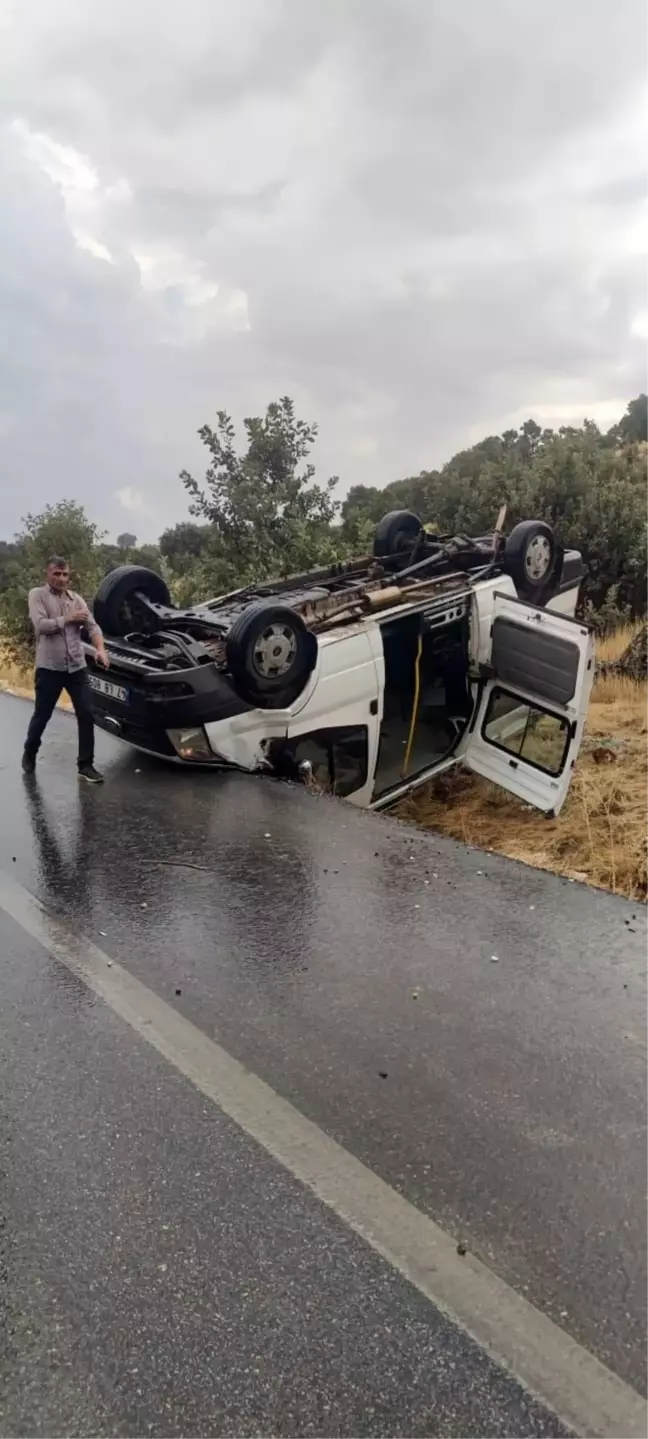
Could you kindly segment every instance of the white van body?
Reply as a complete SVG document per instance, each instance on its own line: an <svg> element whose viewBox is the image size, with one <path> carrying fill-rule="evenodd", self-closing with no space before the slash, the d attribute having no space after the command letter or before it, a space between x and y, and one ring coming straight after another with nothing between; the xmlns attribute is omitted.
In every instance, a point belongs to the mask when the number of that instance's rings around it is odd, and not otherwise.
<svg viewBox="0 0 648 1439"><path fill-rule="evenodd" d="M456 764L462 764L547 814L556 815L564 802L580 747L594 672L593 640L588 627L575 617L578 588L568 586L541 609L518 598L512 579L501 576L470 582L455 592L419 599L319 635L317 662L303 692L288 710L251 710L203 726L215 761L247 770L277 770L287 755L297 773L362 807L382 809ZM404 685L409 694L407 665L399 683L392 679L401 659L416 643L418 656L410 666L418 705L424 689L426 708L398 713ZM445 653L445 680L434 670L436 653ZM461 714L451 713L450 688L460 694Z"/></svg>

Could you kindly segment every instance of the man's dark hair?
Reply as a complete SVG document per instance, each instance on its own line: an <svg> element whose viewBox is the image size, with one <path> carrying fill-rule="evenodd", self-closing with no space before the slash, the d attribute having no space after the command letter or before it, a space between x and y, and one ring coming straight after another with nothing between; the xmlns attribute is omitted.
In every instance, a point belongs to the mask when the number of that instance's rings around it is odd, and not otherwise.
<svg viewBox="0 0 648 1439"><path fill-rule="evenodd" d="M54 566L58 568L69 568L69 562L66 558L59 555L52 555L47 561L47 568Z"/></svg>

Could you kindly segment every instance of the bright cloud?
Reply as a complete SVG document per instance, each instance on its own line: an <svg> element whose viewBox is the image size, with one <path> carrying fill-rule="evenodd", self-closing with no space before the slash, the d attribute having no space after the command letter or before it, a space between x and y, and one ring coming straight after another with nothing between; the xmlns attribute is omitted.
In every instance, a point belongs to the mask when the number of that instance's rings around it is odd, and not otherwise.
<svg viewBox="0 0 648 1439"><path fill-rule="evenodd" d="M129 486L126 486L116 491L115 496L122 508L131 513L138 514L149 514L149 508L145 501L141 492Z"/></svg>

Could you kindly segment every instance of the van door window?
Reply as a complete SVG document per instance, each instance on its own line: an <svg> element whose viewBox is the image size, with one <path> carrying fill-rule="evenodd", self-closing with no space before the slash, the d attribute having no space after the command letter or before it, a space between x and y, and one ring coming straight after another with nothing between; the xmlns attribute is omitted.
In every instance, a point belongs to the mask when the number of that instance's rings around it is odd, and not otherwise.
<svg viewBox="0 0 648 1439"><path fill-rule="evenodd" d="M491 694L482 729L483 739L551 775L559 775L563 769L570 738L570 725L565 717L522 702L519 698L496 686Z"/></svg>

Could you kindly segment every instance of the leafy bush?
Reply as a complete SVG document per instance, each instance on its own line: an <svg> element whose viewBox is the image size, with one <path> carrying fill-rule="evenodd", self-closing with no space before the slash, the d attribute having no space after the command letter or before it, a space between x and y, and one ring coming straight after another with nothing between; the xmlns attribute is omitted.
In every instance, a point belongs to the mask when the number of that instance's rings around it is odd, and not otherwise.
<svg viewBox="0 0 648 1439"><path fill-rule="evenodd" d="M363 517L377 518L382 499L384 509L409 508L434 523L441 532L464 531L478 535L491 529L501 502L508 503L507 526L525 518L545 519L553 525L563 546L581 550L589 572L583 590L584 601L599 610L611 587L615 587L614 601L622 613L643 614L646 609L646 440L646 395L630 403L625 418L605 435L589 420L580 429L565 426L558 432L541 428L530 419L521 428L490 437L453 457L443 468L393 483L386 492L355 487L343 505L343 528L350 541L357 534Z"/></svg>
<svg viewBox="0 0 648 1439"><path fill-rule="evenodd" d="M71 586L91 603L102 577L121 563L139 563L154 569L162 569L162 560L158 546L144 546L127 550L117 545L107 545L96 525L89 520L82 506L71 500L48 506L41 514L27 516L13 544L5 546L0 556L0 627L3 647L18 664L30 664L34 653L34 636L27 609L28 589L43 583L47 561L53 554L60 554L69 560L71 568Z"/></svg>
<svg viewBox="0 0 648 1439"><path fill-rule="evenodd" d="M596 608L591 600L586 600L582 607L583 617L591 626L596 634L600 636L607 636L613 634L627 626L631 619L631 612L629 604L622 604L619 600L619 585L615 584L610 586L600 606Z"/></svg>
<svg viewBox="0 0 648 1439"><path fill-rule="evenodd" d="M47 562L52 555L59 554L70 560L73 587L91 598L102 574L98 529L87 517L83 508L73 501L63 501L58 504L49 506L39 515L28 515L23 522L23 529L16 538L12 556L6 564L0 596L0 625L4 647L17 662L26 663L34 656L34 637L27 610L27 597L29 589L42 583Z"/></svg>

